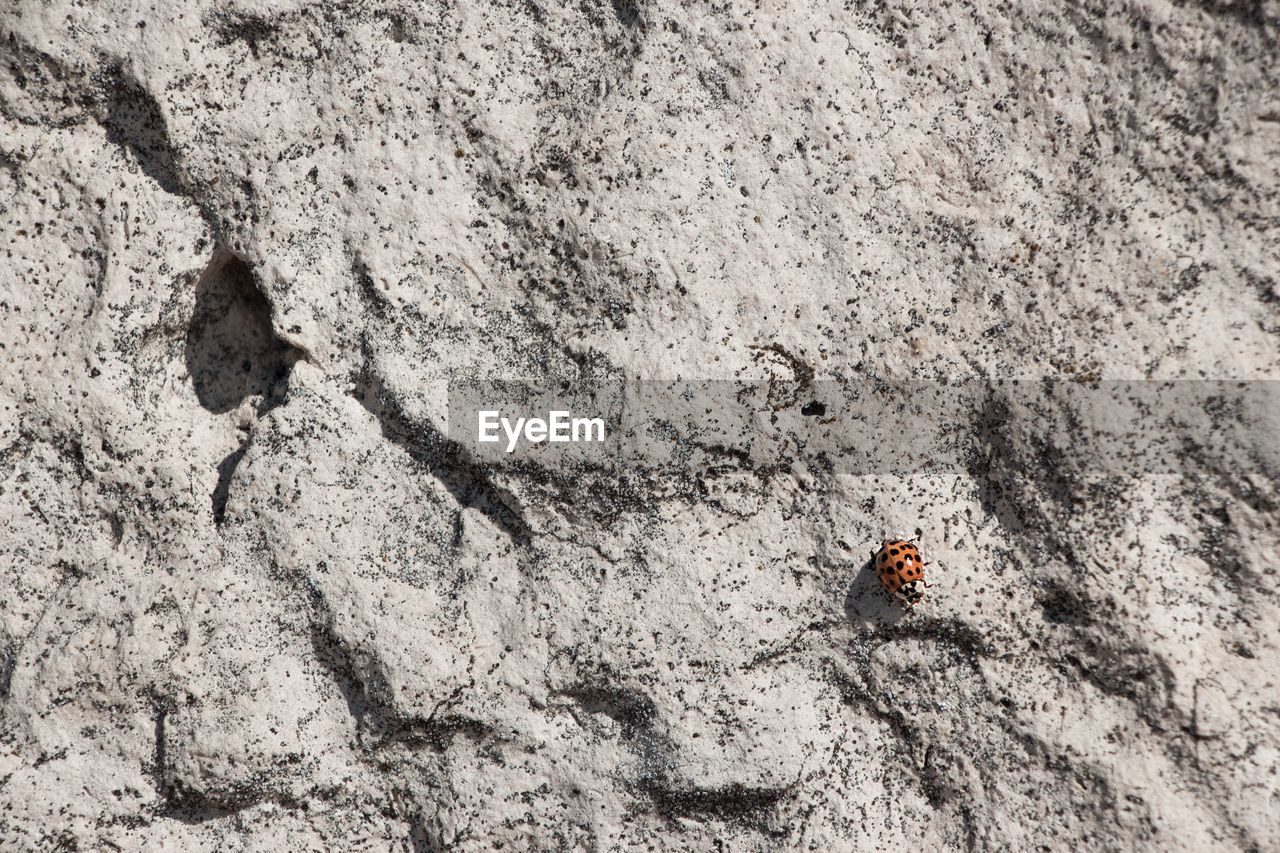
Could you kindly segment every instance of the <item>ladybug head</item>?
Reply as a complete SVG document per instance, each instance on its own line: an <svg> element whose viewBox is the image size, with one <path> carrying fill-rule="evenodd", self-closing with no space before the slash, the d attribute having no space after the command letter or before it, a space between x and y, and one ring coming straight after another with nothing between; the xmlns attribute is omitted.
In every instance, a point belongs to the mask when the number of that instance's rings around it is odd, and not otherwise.
<svg viewBox="0 0 1280 853"><path fill-rule="evenodd" d="M903 584L896 590L895 594L900 600L909 605L914 605L920 602L924 596L924 587L921 581L915 580Z"/></svg>

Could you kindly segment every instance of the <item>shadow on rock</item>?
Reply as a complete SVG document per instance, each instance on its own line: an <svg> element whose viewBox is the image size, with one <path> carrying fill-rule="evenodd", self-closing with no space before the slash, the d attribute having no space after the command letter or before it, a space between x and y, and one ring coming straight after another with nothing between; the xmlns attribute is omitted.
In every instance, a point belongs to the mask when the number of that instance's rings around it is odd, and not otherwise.
<svg viewBox="0 0 1280 853"><path fill-rule="evenodd" d="M906 613L905 609L895 601L884 591L874 570L872 558L868 558L861 565L859 571L847 590L844 601L844 609L846 616L854 627L869 629L895 624L902 620Z"/></svg>
<svg viewBox="0 0 1280 853"><path fill-rule="evenodd" d="M182 188L176 163L177 157L173 148L161 107L152 94L140 83L117 66L111 72L110 98L106 104L103 125L111 142L125 147L134 153L142 170L170 194L181 194Z"/></svg>

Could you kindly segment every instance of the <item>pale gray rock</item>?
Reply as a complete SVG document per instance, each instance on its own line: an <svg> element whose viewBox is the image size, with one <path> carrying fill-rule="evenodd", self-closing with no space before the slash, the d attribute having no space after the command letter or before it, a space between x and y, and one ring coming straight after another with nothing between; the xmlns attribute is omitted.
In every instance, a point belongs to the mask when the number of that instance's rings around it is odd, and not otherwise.
<svg viewBox="0 0 1280 853"><path fill-rule="evenodd" d="M1260 850L1280 847L1280 405L1280 105L1280 6L1273 2L696 5L618 0L577 4L85 3L8 3L0 17L0 848L18 850L1027 849ZM494 459L458 432L450 380L555 379L626 398L655 445L632 457ZM910 614L886 599L866 559L883 537L916 535L931 561L929 598ZM647 380L696 382L684 411L644 409Z"/></svg>

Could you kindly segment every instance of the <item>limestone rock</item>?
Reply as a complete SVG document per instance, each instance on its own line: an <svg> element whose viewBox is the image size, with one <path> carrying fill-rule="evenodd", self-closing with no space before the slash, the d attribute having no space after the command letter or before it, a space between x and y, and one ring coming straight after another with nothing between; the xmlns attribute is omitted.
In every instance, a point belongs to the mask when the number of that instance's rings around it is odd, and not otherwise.
<svg viewBox="0 0 1280 853"><path fill-rule="evenodd" d="M17 850L290 849L1273 849L1280 844L1280 564L1280 233L1280 9L1274 2L693 5L635 0L557 4L159 2L91 5L53 0L0 9L0 848ZM483 453L457 425L457 381L530 380L624 400L650 455L510 458ZM934 586L909 614L880 592L865 556L886 536L919 535Z"/></svg>

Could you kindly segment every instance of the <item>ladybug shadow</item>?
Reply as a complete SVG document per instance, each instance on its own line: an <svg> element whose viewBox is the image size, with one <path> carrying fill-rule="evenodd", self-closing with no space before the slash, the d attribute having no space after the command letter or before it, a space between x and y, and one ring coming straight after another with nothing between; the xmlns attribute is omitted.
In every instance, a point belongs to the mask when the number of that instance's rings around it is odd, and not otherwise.
<svg viewBox="0 0 1280 853"><path fill-rule="evenodd" d="M862 563L859 571L847 590L844 600L844 610L847 618L853 626L867 629L896 624L907 615L906 609L884 590L874 569L873 559L869 558Z"/></svg>

